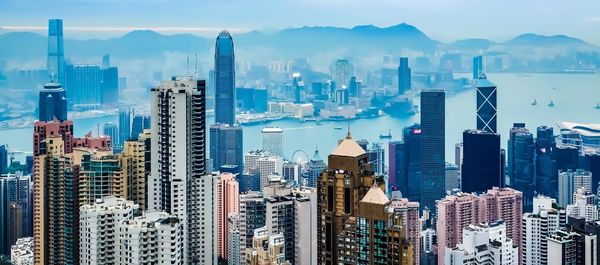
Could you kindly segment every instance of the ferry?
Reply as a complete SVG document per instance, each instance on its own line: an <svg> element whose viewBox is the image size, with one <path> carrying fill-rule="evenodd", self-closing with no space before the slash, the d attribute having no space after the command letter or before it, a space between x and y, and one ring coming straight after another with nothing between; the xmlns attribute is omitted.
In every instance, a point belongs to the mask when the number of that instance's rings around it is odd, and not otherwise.
<svg viewBox="0 0 600 265"><path fill-rule="evenodd" d="M344 128L340 127L334 127L335 130L341 130Z"/></svg>
<svg viewBox="0 0 600 265"><path fill-rule="evenodd" d="M531 104L532 106L536 106L538 104L536 99L534 99L534 100Z"/></svg>
<svg viewBox="0 0 600 265"><path fill-rule="evenodd" d="M555 105L555 103L551 100L549 104L547 105L550 107L554 107Z"/></svg>
<svg viewBox="0 0 600 265"><path fill-rule="evenodd" d="M380 139L390 139L392 138L391 131L392 130L388 130L388 134L383 134L382 132L379 136Z"/></svg>

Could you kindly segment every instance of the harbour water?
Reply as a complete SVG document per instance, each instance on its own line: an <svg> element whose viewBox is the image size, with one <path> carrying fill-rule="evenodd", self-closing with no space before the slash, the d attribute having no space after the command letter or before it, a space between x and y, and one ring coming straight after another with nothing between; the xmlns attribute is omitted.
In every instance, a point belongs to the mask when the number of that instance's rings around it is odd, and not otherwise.
<svg viewBox="0 0 600 265"><path fill-rule="evenodd" d="M493 73L488 75L489 80L498 85L498 129L502 136L502 144L506 147L506 135L514 122L524 122L529 130L535 134L536 127L542 125L556 126L557 121L567 121L600 123L600 110L594 108L600 99L600 75L595 74L525 74ZM402 118L383 116L378 118L333 122L322 122L320 126L312 122L301 123L294 120L282 120L265 124L244 126L244 147L245 151L260 148L261 144L260 130L266 126L276 126L284 129L284 154L290 160L295 151L301 150L311 156L317 146L323 158L335 148L337 141L346 135L348 125L354 139L365 139L371 142L383 142L386 149L389 139L378 139L381 133L387 134L390 129L394 140L401 140L401 132L404 127L419 121L419 114ZM475 128L476 122L475 90L467 90L446 96L446 161L454 162L454 145L462 140L462 132L466 129ZM32 128L0 130L0 144L8 144L12 150L31 151L32 141ZM76 120L74 128L77 137L91 131L96 135L97 125L109 122L117 123L117 115L98 118ZM549 107L550 100L555 103L555 107ZM539 103L535 106L530 103L535 100ZM419 104L419 99L415 98L415 104Z"/></svg>

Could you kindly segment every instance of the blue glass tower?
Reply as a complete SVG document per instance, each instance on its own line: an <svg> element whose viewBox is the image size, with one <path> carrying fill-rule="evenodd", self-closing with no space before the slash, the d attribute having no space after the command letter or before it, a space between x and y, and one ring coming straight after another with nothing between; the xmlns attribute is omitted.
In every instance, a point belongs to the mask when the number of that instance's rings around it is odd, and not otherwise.
<svg viewBox="0 0 600 265"><path fill-rule="evenodd" d="M41 89L39 93L39 115L38 120L46 122L56 119L61 122L67 120L67 101L65 91L60 84L50 82Z"/></svg>
<svg viewBox="0 0 600 265"><path fill-rule="evenodd" d="M399 86L398 94L400 95L404 94L404 92L411 89L411 69L408 64L408 58L404 57L401 57L399 62L398 73L398 88Z"/></svg>
<svg viewBox="0 0 600 265"><path fill-rule="evenodd" d="M477 130L485 131L493 133L497 133L497 86L492 83L487 79L485 75L480 75L476 81L477 93L476 97L477 105Z"/></svg>
<svg viewBox="0 0 600 265"><path fill-rule="evenodd" d="M421 93L421 187L421 207L426 207L435 212L436 201L445 196L445 94L444 90L433 89L431 90L423 90Z"/></svg>
<svg viewBox="0 0 600 265"><path fill-rule="evenodd" d="M463 192L484 192L494 187L504 187L504 169L502 155L502 151L500 147L500 136L499 134L475 130L468 130L463 132L463 154L461 187Z"/></svg>
<svg viewBox="0 0 600 265"><path fill-rule="evenodd" d="M480 74L484 72L483 69L483 56L476 56L474 57L473 58L473 67L472 72L473 70L472 76L474 80L477 80L480 76Z"/></svg>
<svg viewBox="0 0 600 265"><path fill-rule="evenodd" d="M216 40L214 61L215 65L215 123L227 124L232 125L235 123L235 61L233 40L229 32L224 31L219 34Z"/></svg>
<svg viewBox="0 0 600 265"><path fill-rule="evenodd" d="M403 142L389 142L389 185L390 191L400 190L403 197L407 198L411 201L420 201L421 160L421 128L419 124L415 124L404 128L403 133Z"/></svg>
<svg viewBox="0 0 600 265"><path fill-rule="evenodd" d="M49 74L55 76L58 83L64 85L65 83L65 69L64 52L63 29L63 23L62 19L50 19L48 26L48 48L47 69Z"/></svg>
<svg viewBox="0 0 600 265"><path fill-rule="evenodd" d="M536 182L535 189L537 193L554 198L558 198L558 172L557 165L556 142L552 127L544 126L537 127L537 136L535 144L536 154L536 159L535 163L536 169Z"/></svg>
<svg viewBox="0 0 600 265"><path fill-rule="evenodd" d="M534 168L534 151L535 147L533 137L533 135L525 128L525 124L518 123L513 125L513 127L510 131L510 138L508 144L508 174L510 178L510 186L515 189L521 191L523 194L523 202L524 210L531 211L535 186L534 177L535 173Z"/></svg>

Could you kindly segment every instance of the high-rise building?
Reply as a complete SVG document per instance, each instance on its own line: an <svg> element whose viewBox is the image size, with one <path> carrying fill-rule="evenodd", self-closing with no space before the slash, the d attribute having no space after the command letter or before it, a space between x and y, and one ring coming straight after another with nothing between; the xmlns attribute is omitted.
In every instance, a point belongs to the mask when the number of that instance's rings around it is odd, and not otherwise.
<svg viewBox="0 0 600 265"><path fill-rule="evenodd" d="M339 59L335 62L334 69L333 74L332 74L336 87L341 88L347 88L350 80L350 78L353 72L349 60L345 59Z"/></svg>
<svg viewBox="0 0 600 265"><path fill-rule="evenodd" d="M11 248L11 254L10 254L12 265L30 265L34 264L33 249L33 244L34 242L33 237L24 237L18 239L15 244Z"/></svg>
<svg viewBox="0 0 600 265"><path fill-rule="evenodd" d="M8 168L8 149L7 145L0 145L0 174L5 174Z"/></svg>
<svg viewBox="0 0 600 265"><path fill-rule="evenodd" d="M115 124L111 122L108 123L105 123L103 126L103 135L110 137L111 140L114 144L115 142L115 147L118 146L122 149L122 145L118 145L119 139L119 133L118 126Z"/></svg>
<svg viewBox="0 0 600 265"><path fill-rule="evenodd" d="M484 67L483 56L480 55L478 56L473 57L472 72L472 79L475 80L479 79L482 73L484 73Z"/></svg>
<svg viewBox="0 0 600 265"><path fill-rule="evenodd" d="M388 186L391 191L400 191L403 197L407 198L411 201L420 202L421 156L421 128L418 123L403 129L403 142L390 142L389 147L389 181Z"/></svg>
<svg viewBox="0 0 600 265"><path fill-rule="evenodd" d="M404 57L399 58L398 75L398 95L403 95L406 91L411 89L411 69L409 66L408 62L408 58Z"/></svg>
<svg viewBox="0 0 600 265"><path fill-rule="evenodd" d="M131 127L131 121L132 111L129 109L120 109L119 112L118 124L119 132L119 137L118 141L114 141L120 145L123 145L124 142L132 137L137 138L137 135L132 135L131 132L132 132Z"/></svg>
<svg viewBox="0 0 600 265"><path fill-rule="evenodd" d="M421 264L420 258L421 260L420 254L422 251L421 237L421 233L423 225L419 215L419 206L418 202L412 202L404 198L392 198L392 199L387 209L396 216L400 216L402 221L402 225L405 229L405 239L412 243L413 251L413 256L412 258L414 262L413 264Z"/></svg>
<svg viewBox="0 0 600 265"><path fill-rule="evenodd" d="M201 253L213 253L214 244L202 244L197 242L199 230L204 228L193 225L199 222L197 214L202 214L214 208L213 204L202 206L206 201L197 201L200 197L205 196L210 192L201 192L201 188L204 181L206 165L206 141L205 80L197 80L187 77L174 78L169 81L162 81L160 86L152 89L152 141L152 154L151 173L148 179L148 209L167 212L175 215L182 220L184 236L184 256L186 261L205 263L214 259L205 254L206 259L202 259ZM212 223L212 213L210 221L205 221L204 226ZM211 247L209 252L205 251L207 247ZM205 235L202 239L210 237Z"/></svg>
<svg viewBox="0 0 600 265"><path fill-rule="evenodd" d="M578 260L582 260L581 264L596 264L600 253L600 242L597 240L600 235L600 223L596 222L586 222L585 218L581 217L569 217L567 223L569 231L577 233L578 235L576 239L578 245L577 248L586 251L578 251ZM595 239L592 238L595 236Z"/></svg>
<svg viewBox="0 0 600 265"><path fill-rule="evenodd" d="M148 203L147 192L148 188L147 184L151 169L151 152L150 148L151 144L150 131L146 131L141 134L139 139L125 141L123 152L119 156L121 163L121 171L125 171L129 177L127 180L128 184L127 199L132 201L139 206L140 210L146 210Z"/></svg>
<svg viewBox="0 0 600 265"><path fill-rule="evenodd" d="M274 175L283 175L282 168L283 170L283 160L281 157L273 155L265 151L259 150L247 152L244 158L244 165L248 167L258 167L260 174L260 186L261 190L268 185L269 180L269 176Z"/></svg>
<svg viewBox="0 0 600 265"><path fill-rule="evenodd" d="M577 234L561 230L557 230L547 236L547 246L548 252L547 256L548 258L549 264L577 264L577 252L576 243L574 238Z"/></svg>
<svg viewBox="0 0 600 265"><path fill-rule="evenodd" d="M592 177L590 172L580 169L574 171L570 170L564 171L560 171L558 174L558 198L557 196L558 205L562 207L566 207L573 202L573 195L577 189L583 187L588 191L592 191Z"/></svg>
<svg viewBox="0 0 600 265"><path fill-rule="evenodd" d="M444 197L445 193L445 95L444 90L425 90L421 92L421 155L421 184L420 191L421 195L420 202L421 207L435 211L436 207L436 201Z"/></svg>
<svg viewBox="0 0 600 265"><path fill-rule="evenodd" d="M33 214L31 211L33 202L31 197L32 193L31 187L31 176L23 176L20 171L15 174L8 174L0 177L0 253L6 255L10 255L11 247L19 238L24 237L33 236Z"/></svg>
<svg viewBox="0 0 600 265"><path fill-rule="evenodd" d="M119 101L119 82L118 67L110 67L106 68L102 67L102 72L101 95L101 104L104 106L116 105Z"/></svg>
<svg viewBox="0 0 600 265"><path fill-rule="evenodd" d="M323 171L328 166L324 162L319 153L318 149L315 149L315 152L308 162L304 168L304 174L303 176L306 180L306 186L316 188L318 180L320 176Z"/></svg>
<svg viewBox="0 0 600 265"><path fill-rule="evenodd" d="M260 191L260 171L259 167L247 167L244 169L244 173L236 175L236 178L239 184L240 193L243 193L251 191Z"/></svg>
<svg viewBox="0 0 600 265"><path fill-rule="evenodd" d="M240 264L245 264L245 254L247 249L252 249L254 232L257 229L265 226L266 210L266 203L261 192L248 192L239 196L240 208L239 220L240 224L240 238L241 242L240 247L240 253L243 257L240 258Z"/></svg>
<svg viewBox="0 0 600 265"><path fill-rule="evenodd" d="M318 256L320 264L333 264L337 263L339 254L337 237L344 229L344 225L351 217L356 215L356 208L361 200L369 190L377 181L370 167L365 150L353 140L349 132L347 137L339 143L333 152L329 155L328 162L328 167L321 175L318 185L318 193L319 211L317 220L319 220L318 227Z"/></svg>
<svg viewBox="0 0 600 265"><path fill-rule="evenodd" d="M210 126L210 157L213 163L213 170L220 170L224 165L233 166L237 166L238 171L232 173L242 173L244 164L243 157L243 128L237 125L214 124Z"/></svg>
<svg viewBox="0 0 600 265"><path fill-rule="evenodd" d="M136 139L137 139L140 133L147 129L151 129L151 121L150 116L141 114L135 114L132 119L131 124L131 138Z"/></svg>
<svg viewBox="0 0 600 265"><path fill-rule="evenodd" d="M462 242L454 248L447 250L445 256L445 264L467 264L476 260L475 264L506 265L504 264L515 265L519 264L518 246L513 242L521 239L514 240L506 236L506 225L501 221L489 223L485 223L474 225L469 225L463 232Z"/></svg>
<svg viewBox="0 0 600 265"><path fill-rule="evenodd" d="M283 235L279 234L270 234L268 230L265 227L254 230L252 241L252 247L245 252L245 264L252 265L291 265L289 258L285 256L285 239Z"/></svg>
<svg viewBox="0 0 600 265"><path fill-rule="evenodd" d="M227 124L231 125L235 124L235 64L234 45L233 40L229 32L223 30L216 39L214 63L215 81L215 123Z"/></svg>
<svg viewBox="0 0 600 265"><path fill-rule="evenodd" d="M241 258L241 254L240 249L241 245L239 212L238 214L233 214L229 216L227 220L228 222L227 242L228 252L228 256L227 258L228 264L241 264L240 260Z"/></svg>
<svg viewBox="0 0 600 265"><path fill-rule="evenodd" d="M570 204L566 207L567 217L582 217L588 222L593 222L598 221L599 217L598 209L596 203L596 196L588 191L583 187L577 189L573 195L573 199L572 204Z"/></svg>
<svg viewBox="0 0 600 265"><path fill-rule="evenodd" d="M216 204L215 211L216 236L217 246L216 250L220 259L228 260L229 256L228 249L229 251L228 242L229 226L228 216L240 213L239 212L239 185L235 179L234 175L230 173L221 173L216 180L215 200Z"/></svg>
<svg viewBox="0 0 600 265"><path fill-rule="evenodd" d="M58 135L62 137L64 153L71 153L73 149L73 121L67 120L62 122L58 121L42 122L44 121L37 121L34 123L33 142L33 157L40 155L44 150L41 150L45 147L44 143L47 138L54 135Z"/></svg>
<svg viewBox="0 0 600 265"><path fill-rule="evenodd" d="M130 201L113 197L108 197L91 205L82 206L80 226L81 234L81 264L117 264L121 265L130 264L186 264L184 257L183 229L182 222L177 216L162 212L145 212L142 216L134 217L138 206Z"/></svg>
<svg viewBox="0 0 600 265"><path fill-rule="evenodd" d="M508 175L510 179L510 187L523 192L524 200L524 208L527 212L531 210L532 200L534 196L534 192L535 184L534 179L535 175L534 158L534 152L535 148L533 136L525 127L525 124L514 124L513 128L510 131L510 137L508 141Z"/></svg>
<svg viewBox="0 0 600 265"><path fill-rule="evenodd" d="M477 129L479 130L486 131L492 133L497 133L497 86L490 82L485 75L479 75L476 80L477 94L476 100L477 102Z"/></svg>
<svg viewBox="0 0 600 265"><path fill-rule="evenodd" d="M262 150L266 151L274 155L278 156L283 157L283 130L278 127L266 127L261 130L262 142Z"/></svg>
<svg viewBox="0 0 600 265"><path fill-rule="evenodd" d="M217 250L216 229L215 221L216 219L216 184L218 176L216 172L193 178L189 181L188 195L188 220L187 218L189 232L187 237L188 243L188 263L195 264L216 264L218 260Z"/></svg>
<svg viewBox="0 0 600 265"><path fill-rule="evenodd" d="M102 102L102 88L103 72L99 65L66 65L66 86L67 101L70 106L76 106L85 109L91 109L98 108Z"/></svg>
<svg viewBox="0 0 600 265"><path fill-rule="evenodd" d="M461 181L462 181L461 177L461 173L459 167L455 165L448 163L446 163L445 172L445 190L447 194L452 192L455 191L460 191L461 189Z"/></svg>
<svg viewBox="0 0 600 265"><path fill-rule="evenodd" d="M47 69L49 74L54 76L59 84L65 85L65 68L64 51L63 28L63 23L62 19L49 19L48 28L48 48Z"/></svg>
<svg viewBox="0 0 600 265"><path fill-rule="evenodd" d="M63 139L64 135L56 134L47 137L40 142L40 152L34 155L34 206L33 210L34 216L33 221L34 241L34 264L79 264L79 188L77 175L79 168L73 164L73 157L71 153L64 152L66 148ZM61 125L55 122L56 126Z"/></svg>
<svg viewBox="0 0 600 265"><path fill-rule="evenodd" d="M56 119L61 122L67 120L67 102L66 95L65 91L60 84L51 81L42 88L39 93L39 113L38 120L40 121L47 122Z"/></svg>
<svg viewBox="0 0 600 265"><path fill-rule="evenodd" d="M300 182L300 176L301 172L303 169L301 164L296 162L290 161L284 161L283 165L282 166L282 174L281 176L285 181L291 185L298 185Z"/></svg>
<svg viewBox="0 0 600 265"><path fill-rule="evenodd" d="M556 200L552 198L544 196L538 196L533 199L533 211L528 213L523 214L522 221L522 236L520 254L521 264L525 265L544 264L549 264L548 259L547 236L551 233L566 226L566 211L560 208L556 208Z"/></svg>
<svg viewBox="0 0 600 265"><path fill-rule="evenodd" d="M537 193L551 197L557 198L558 194L558 176L556 144L555 138L552 127L544 126L537 127L537 137L535 141L536 157L535 163L536 181L535 189Z"/></svg>
<svg viewBox="0 0 600 265"><path fill-rule="evenodd" d="M359 97L361 96L362 82L363 81L357 80L358 79L354 76L353 75L350 79L348 89L349 89L350 97Z"/></svg>
<svg viewBox="0 0 600 265"><path fill-rule="evenodd" d="M445 250L455 248L462 238L464 229L471 225L484 222L488 223L500 220L505 221L507 237L513 240L514 244L519 245L521 230L522 202L523 196L521 192L508 188L494 188L479 196L473 193L458 193L455 195L449 195L437 202L437 222L436 226L438 257L438 265L444 265Z"/></svg>
<svg viewBox="0 0 600 265"><path fill-rule="evenodd" d="M463 132L463 154L461 174L462 181L461 187L463 192L483 192L494 187L504 187L504 162L502 158L502 152L500 146L500 134L476 130L467 130Z"/></svg>
<svg viewBox="0 0 600 265"><path fill-rule="evenodd" d="M372 164L371 167L374 172L375 173L381 175L387 174L385 167L385 151L381 144L376 142L371 144L371 146L367 149L365 149L368 155L368 161Z"/></svg>

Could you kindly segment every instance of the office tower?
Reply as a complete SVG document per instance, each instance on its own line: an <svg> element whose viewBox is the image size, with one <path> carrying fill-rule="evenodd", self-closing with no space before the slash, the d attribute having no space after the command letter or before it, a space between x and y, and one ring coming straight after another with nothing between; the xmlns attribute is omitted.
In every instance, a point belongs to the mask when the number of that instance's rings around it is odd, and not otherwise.
<svg viewBox="0 0 600 265"><path fill-rule="evenodd" d="M80 221L81 241L80 248L81 253L80 260L80 264L119 264L120 255L117 251L119 247L118 240L120 233L120 229L123 222L133 219L134 213L138 208L134 203L125 199L110 196L95 200L94 204L83 205L80 210Z"/></svg>
<svg viewBox="0 0 600 265"><path fill-rule="evenodd" d="M243 156L243 128L237 125L217 124L210 125L210 157L213 163L213 169L218 170L223 166L228 165L233 166L237 166L238 172L233 173L241 173L244 165Z"/></svg>
<svg viewBox="0 0 600 265"><path fill-rule="evenodd" d="M467 130L463 132L463 154L461 174L461 186L463 192L482 192L493 187L504 187L504 169L500 145L500 134L477 130Z"/></svg>
<svg viewBox="0 0 600 265"><path fill-rule="evenodd" d="M216 234L217 248L217 253L220 259L227 260L229 256L228 249L228 235L229 231L228 224L228 216L239 213L239 203L238 199L239 195L239 185L235 179L234 175L230 173L221 173L218 177L216 181L215 199L216 203L215 212Z"/></svg>
<svg viewBox="0 0 600 265"><path fill-rule="evenodd" d="M7 145L0 145L0 174L5 174L8 168L8 149Z"/></svg>
<svg viewBox="0 0 600 265"><path fill-rule="evenodd" d="M53 121L47 122L37 121L34 123L33 144L33 156L35 157L41 154L44 148L43 143L48 137L55 135L61 135L63 143L64 153L71 153L73 149L73 121L67 120L62 122L58 121Z"/></svg>
<svg viewBox="0 0 600 265"><path fill-rule="evenodd" d="M240 260L241 258L241 254L240 250L241 244L240 230L239 213L230 215L227 219L228 223L227 241L228 253L227 260L228 264L241 264Z"/></svg>
<svg viewBox="0 0 600 265"><path fill-rule="evenodd" d="M104 68L103 66L102 71L101 96L101 104L104 106L116 105L119 101L119 82L118 67L112 67Z"/></svg>
<svg viewBox="0 0 600 265"><path fill-rule="evenodd" d="M352 72L351 66L349 60L345 59L338 59L335 63L334 67L334 71L332 75L333 76L333 80L335 83L336 87L341 88L347 88L348 86L349 81L353 71Z"/></svg>
<svg viewBox="0 0 600 265"><path fill-rule="evenodd" d="M73 154L65 152L65 143L62 138L64 135L56 134L49 136L40 142L40 152L34 155L34 209L34 258L35 264L79 264L79 205L78 176L78 166L73 166ZM61 124L55 123L56 127Z"/></svg>
<svg viewBox="0 0 600 265"><path fill-rule="evenodd" d="M85 109L89 109L98 108L102 102L102 90L103 70L97 65L66 65L66 83L67 101L70 106L74 106Z"/></svg>
<svg viewBox="0 0 600 265"><path fill-rule="evenodd" d="M419 212L419 202L412 202L404 198L392 198L392 199L387 209L396 216L400 216L402 221L402 225L405 229L405 234L404 238L412 243L413 250L413 254L412 258L414 262L413 264L421 264L420 259L421 259L420 254L422 249L421 238L421 233L423 225L420 219Z"/></svg>
<svg viewBox="0 0 600 265"><path fill-rule="evenodd" d="M416 202L420 201L420 187L421 165L421 128L418 123L403 129L403 142L390 142L389 145L389 181L388 186L391 191L400 190L403 197Z"/></svg>
<svg viewBox="0 0 600 265"><path fill-rule="evenodd" d="M464 147L463 143L457 143L455 146L455 166L456 164L459 168L460 169L462 168L463 160L463 153Z"/></svg>
<svg viewBox="0 0 600 265"><path fill-rule="evenodd" d="M421 137L421 184L420 191L421 195L420 202L422 208L427 208L435 212L435 201L444 197L445 191L444 187L445 181L445 92L442 90L425 90L421 92Z"/></svg>
<svg viewBox="0 0 600 265"><path fill-rule="evenodd" d="M211 233L200 240L197 233L204 232L205 226L213 222L204 221L200 227L195 227L200 220L200 215L204 214L215 206L212 204L200 206L208 201L196 201L209 193L200 191L204 184L206 154L205 88L205 80L196 80L184 77L174 78L169 81L162 81L160 86L152 89L152 140L152 155L151 172L148 182L148 209L153 210L164 211L178 216L182 221L184 236L184 256L186 261L205 263L213 258L206 254L204 259L199 260L200 253L212 253L213 246ZM211 244L203 244L196 241L205 239ZM210 247L210 252L205 251Z"/></svg>
<svg viewBox="0 0 600 265"><path fill-rule="evenodd" d="M534 197L534 188L535 184L534 179L535 174L534 163L534 150L535 148L532 134L525 128L525 124L514 124L513 128L510 131L510 137L508 143L508 175L510 179L510 187L523 192L524 198L524 208L526 211L530 211L533 197Z"/></svg>
<svg viewBox="0 0 600 265"><path fill-rule="evenodd" d="M150 147L151 141L150 136L150 132L146 130L145 134L141 134L141 138L137 140L131 140L125 141L123 152L119 156L121 163L121 172L127 172L128 177L127 182L127 199L132 201L139 206L141 210L147 210L147 181L151 170Z"/></svg>
<svg viewBox="0 0 600 265"><path fill-rule="evenodd" d="M284 161L283 165L282 166L282 173L281 177L288 183L291 185L298 185L300 182L300 174L302 170L302 165L298 163L291 161Z"/></svg>
<svg viewBox="0 0 600 265"><path fill-rule="evenodd" d="M372 170L377 174L382 175L386 174L385 165L385 155L384 151L385 151L382 147L380 143L372 143L370 148L366 149L365 149L368 155L368 160L371 165Z"/></svg>
<svg viewBox="0 0 600 265"><path fill-rule="evenodd" d="M259 167L246 167L243 174L237 174L236 178L239 184L239 187L240 193L243 193L251 191L260 191L260 171Z"/></svg>
<svg viewBox="0 0 600 265"><path fill-rule="evenodd" d="M121 145L127 140L129 140L132 136L136 139L137 135L132 135L131 132L131 119L132 111L129 109L120 109L119 112L119 125L118 123L119 131L119 138L116 142Z"/></svg>
<svg viewBox="0 0 600 265"><path fill-rule="evenodd" d="M214 63L215 81L215 123L227 124L232 125L236 123L235 118L235 60L233 40L229 32L223 30L216 39Z"/></svg>
<svg viewBox="0 0 600 265"><path fill-rule="evenodd" d="M446 163L445 172L445 190L447 194L451 193L453 191L460 191L461 189L461 174L458 166L448 163Z"/></svg>
<svg viewBox="0 0 600 265"><path fill-rule="evenodd" d="M119 133L118 126L115 124L111 122L107 123L106 122L103 126L103 135L108 136L109 136L113 143L118 143L119 139Z"/></svg>
<svg viewBox="0 0 600 265"><path fill-rule="evenodd" d="M283 130L278 127L266 127L261 130L262 142L262 150L266 151L274 155L278 156L283 157Z"/></svg>
<svg viewBox="0 0 600 265"><path fill-rule="evenodd" d="M508 264L516 265L519 264L518 251L518 247L514 244L512 239L508 238L505 233L506 227L502 221L498 221L487 224L483 223L470 226L464 229L462 243L446 252L445 257L445 264L467 264L475 259L477 264L503 265Z"/></svg>
<svg viewBox="0 0 600 265"><path fill-rule="evenodd" d="M48 28L48 49L47 68L48 72L51 76L55 76L58 83L65 86L65 68L64 51L63 28L63 23L62 19L49 19Z"/></svg>
<svg viewBox="0 0 600 265"><path fill-rule="evenodd" d="M328 167L321 175L318 185L318 193L319 211L317 220L321 220L318 224L318 251L319 263L333 264L338 262L338 245L336 237L344 230L344 224L348 219L356 214L355 208L371 187L377 181L370 167L366 153L364 149L358 145L348 132L347 137L341 141L328 158Z"/></svg>
<svg viewBox="0 0 600 265"><path fill-rule="evenodd" d="M252 265L259 265L263 264L276 265L291 265L285 255L285 238L280 234L276 234L270 235L266 228L255 229L252 241L252 248L245 251L245 264Z"/></svg>
<svg viewBox="0 0 600 265"><path fill-rule="evenodd" d="M318 180L320 175L327 166L324 162L319 153L318 149L316 149L313 155L309 160L305 167L305 171L304 178L306 178L306 186L316 188Z"/></svg>
<svg viewBox="0 0 600 265"><path fill-rule="evenodd" d="M455 195L448 195L437 203L437 222L436 226L438 257L438 264L443 265L446 249L455 247L459 244L463 234L463 230L470 225L484 222L488 223L500 220L505 221L507 236L513 240L514 244L519 245L520 243L522 207L521 206L523 196L521 192L508 188L494 188L489 190L484 194L478 196L473 193L458 193Z"/></svg>
<svg viewBox="0 0 600 265"><path fill-rule="evenodd" d="M404 163L405 159L404 147L404 143L401 141L390 141L388 144L388 158L389 156L388 165L388 182L387 184L389 189L388 192L389 193L396 191L404 190L406 193L406 184L405 180L406 170ZM403 193L402 192L402 196L406 197L408 195Z"/></svg>
<svg viewBox="0 0 600 265"><path fill-rule="evenodd" d="M350 97L360 97L361 93L362 83L363 82L359 80L354 76L353 75L350 79L348 89L349 89Z"/></svg>
<svg viewBox="0 0 600 265"><path fill-rule="evenodd" d="M151 121L150 116L146 115L139 114L135 114L132 119L131 124L131 138L136 139L137 139L140 133L147 129L151 129Z"/></svg>
<svg viewBox="0 0 600 265"><path fill-rule="evenodd" d="M305 101L306 97L306 91L304 83L301 78L300 73L293 73L292 76L292 98L294 103L301 103Z"/></svg>
<svg viewBox="0 0 600 265"><path fill-rule="evenodd" d="M476 78L477 95L476 99L477 103L477 129L479 130L486 131L492 133L497 133L497 86L490 82L485 75L481 75Z"/></svg>
<svg viewBox="0 0 600 265"><path fill-rule="evenodd" d="M598 211L596 204L596 196L588 191L585 187L581 187L576 189L575 193L573 195L573 199L572 204L567 205L566 210L568 217L583 217L586 221L591 222L597 221L599 216Z"/></svg>
<svg viewBox="0 0 600 265"><path fill-rule="evenodd" d="M473 57L472 72L472 79L475 80L479 79L482 73L483 74L484 73L484 69L483 56L480 55L478 56Z"/></svg>
<svg viewBox="0 0 600 265"><path fill-rule="evenodd" d="M47 122L56 119L61 122L67 120L67 101L65 91L60 84L54 83L54 81L51 81L42 88L39 93L39 113L38 120L40 121Z"/></svg>
<svg viewBox="0 0 600 265"><path fill-rule="evenodd" d="M521 264L525 265L544 264L548 264L548 259L547 236L551 233L566 225L566 211L560 208L556 208L556 200L552 198L544 196L538 196L533 199L533 211L528 213L523 214L522 221L522 238L520 252Z"/></svg>
<svg viewBox="0 0 600 265"><path fill-rule="evenodd" d="M579 150L575 146L563 145L556 145L556 151L557 169L565 171L570 169L571 170L575 170L580 167L579 162Z"/></svg>
<svg viewBox="0 0 600 265"><path fill-rule="evenodd" d="M18 238L25 237L33 235L33 215L32 211L33 203L31 196L31 176L24 176L19 172L16 174L8 174L0 177L0 254L9 255L11 246L16 242Z"/></svg>
<svg viewBox="0 0 600 265"><path fill-rule="evenodd" d="M408 58L404 57L399 58L398 75L398 95L403 95L406 91L411 89L411 69L408 64Z"/></svg>
<svg viewBox="0 0 600 265"><path fill-rule="evenodd" d="M24 237L18 239L15 244L11 248L11 254L10 254L12 265L29 265L34 264L33 251L33 241L34 243L33 237Z"/></svg>
<svg viewBox="0 0 600 265"><path fill-rule="evenodd" d="M576 245L573 239L573 234L569 232L561 230L557 230L549 234L547 238L548 258L549 264L577 264L576 253Z"/></svg>
<svg viewBox="0 0 600 265"><path fill-rule="evenodd" d="M261 190L268 185L268 177L273 174L281 176L283 174L282 170L283 166L283 160L281 157L273 155L265 151L259 150L248 152L244 157L244 165L248 167L258 167L260 174L260 186Z"/></svg>
<svg viewBox="0 0 600 265"><path fill-rule="evenodd" d="M241 261L245 261L245 257L246 249L252 249L254 230L265 226L266 210L266 202L264 201L262 193L258 192L248 192L239 196L240 208L239 220L240 224L240 237L241 239L240 252L244 257L239 260Z"/></svg>
<svg viewBox="0 0 600 265"><path fill-rule="evenodd" d="M138 207L133 202L112 197L108 197L93 205L83 206L81 210L82 252L81 264L165 264L185 264L183 244L183 228L181 220L176 217L165 212L145 212L142 216L134 217Z"/></svg>
<svg viewBox="0 0 600 265"><path fill-rule="evenodd" d="M555 138L552 127L544 126L537 127L537 137L535 141L536 155L535 165L536 169L536 182L535 189L537 193L549 196L555 198L558 196L558 173L556 153L556 145Z"/></svg>
<svg viewBox="0 0 600 265"><path fill-rule="evenodd" d="M558 205L562 207L566 207L573 202L573 195L578 188L584 187L588 191L592 191L592 177L590 172L583 170L579 169L575 171L568 170L566 171L560 171L558 174Z"/></svg>

